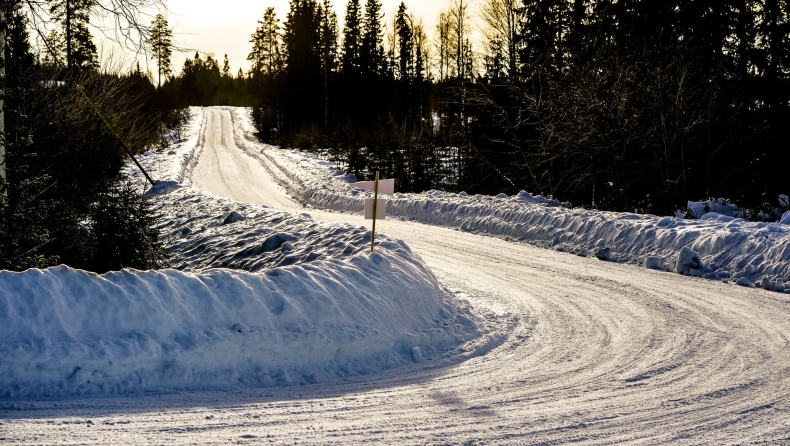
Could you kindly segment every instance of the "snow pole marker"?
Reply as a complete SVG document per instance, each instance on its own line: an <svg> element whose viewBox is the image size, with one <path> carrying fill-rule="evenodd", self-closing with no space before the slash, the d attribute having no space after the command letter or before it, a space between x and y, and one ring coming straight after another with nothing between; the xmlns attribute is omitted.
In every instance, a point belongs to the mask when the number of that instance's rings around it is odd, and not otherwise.
<svg viewBox="0 0 790 446"><path fill-rule="evenodd" d="M374 194L373 209L373 219L371 237L371 253L375 252L374 251L375 235L375 231L377 208L378 200L379 178L379 171L376 171L375 184Z"/></svg>

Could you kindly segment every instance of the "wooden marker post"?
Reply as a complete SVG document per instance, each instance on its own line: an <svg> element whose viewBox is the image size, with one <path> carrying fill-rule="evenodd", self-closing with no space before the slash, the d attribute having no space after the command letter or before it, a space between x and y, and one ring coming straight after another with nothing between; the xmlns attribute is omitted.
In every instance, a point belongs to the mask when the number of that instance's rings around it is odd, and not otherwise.
<svg viewBox="0 0 790 446"><path fill-rule="evenodd" d="M371 238L371 253L374 253L375 233L376 218L378 197L379 175L379 171L376 171L375 184L374 190L373 213L373 218Z"/></svg>

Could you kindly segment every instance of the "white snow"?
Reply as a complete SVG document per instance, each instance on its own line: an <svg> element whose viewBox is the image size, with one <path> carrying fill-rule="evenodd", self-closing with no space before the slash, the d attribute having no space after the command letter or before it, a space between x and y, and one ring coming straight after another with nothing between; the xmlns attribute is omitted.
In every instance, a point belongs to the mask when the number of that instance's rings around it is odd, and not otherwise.
<svg viewBox="0 0 790 446"><path fill-rule="evenodd" d="M137 161L144 167L151 177L155 179L159 188L168 188L184 182L197 162L200 147L204 133L203 131L206 119L206 109L202 107L188 107L187 120L179 134L182 139L178 139L175 135L171 134L170 141L171 145L167 152L149 152L136 156ZM148 186L143 175L133 163L127 163L122 172L125 177L143 186Z"/></svg>
<svg viewBox="0 0 790 446"><path fill-rule="evenodd" d="M397 193L387 201L386 212L389 216L527 243L540 247L583 255L610 248L609 261L644 265L648 257L656 257L673 266L682 248L687 247L699 254L702 264L698 270L701 277L719 280L728 279L749 267L748 280L758 282L763 279L790 281L790 218L786 214L779 223L751 222L738 217L740 210L722 200L689 204L692 209L709 207L699 220L565 208L559 201L522 192L514 196L493 196L456 194L433 190L418 194ZM248 109L238 108L231 110L238 136L237 142L248 154L258 157L293 197L314 208L357 213L362 211L365 198L373 197L371 193L351 187L349 178L337 170L335 165L314 155L258 143L250 132L251 125Z"/></svg>
<svg viewBox="0 0 790 446"><path fill-rule="evenodd" d="M142 272L129 270L101 275L60 267L16 273L0 271L0 396L7 397L134 392L159 389L199 389L246 385L267 386L317 382L390 368L413 360L415 347L430 357L482 334L469 307L453 298L403 242L381 236L375 253L369 253L369 231L359 227L318 223L306 216L285 213L261 206L239 204L185 186L160 197L165 208L179 211L165 218L165 227L179 238L174 245L176 270ZM228 223L227 213L247 216Z"/></svg>
<svg viewBox="0 0 790 446"><path fill-rule="evenodd" d="M659 257L652 256L648 256L645 261L645 267L649 269L664 270L665 266L663 259Z"/></svg>
<svg viewBox="0 0 790 446"><path fill-rule="evenodd" d="M0 397L34 397L79 394L116 394L167 389L204 389L240 386L270 386L312 383L374 372L433 357L483 335L486 330L467 304L444 287L404 242L379 235L375 253L370 253L370 231L363 227L315 222L308 214L292 214L257 205L238 203L178 183L194 164L197 138L194 134L171 153L150 153L138 157L168 179L150 190L164 213L162 225L174 249L173 269L158 271L127 270L99 275L62 266L19 273L0 271ZM193 107L189 125L193 133L199 132L205 114Z"/></svg>
<svg viewBox="0 0 790 446"><path fill-rule="evenodd" d="M675 265L675 272L682 274L688 273L696 275L696 273L692 273L692 271L699 271L702 267L702 262L700 259L699 254L687 247L683 247L677 257Z"/></svg>
<svg viewBox="0 0 790 446"><path fill-rule="evenodd" d="M694 218L702 218L708 214L713 213L735 218L743 218L744 216L743 211L736 205L728 202L722 198L715 200L710 200L699 202L688 201L687 207Z"/></svg>
<svg viewBox="0 0 790 446"><path fill-rule="evenodd" d="M101 275L60 267L16 273L0 271L0 397L120 393L162 389L199 389L225 387L285 385L318 382L380 370L411 362L415 345L430 356L480 335L468 307L449 296L421 262L393 241L394 250L382 247L372 255L362 248L342 258L328 258L288 267L272 268L261 274L223 269L209 269L199 275L175 270L144 272L129 270Z"/></svg>
<svg viewBox="0 0 790 446"><path fill-rule="evenodd" d="M790 358L790 310L786 299L753 286L758 270L751 263L731 274L748 287L655 271L595 259L589 247L584 257L504 240L438 226L410 222L407 218L382 221L381 231L407 241L462 303L470 301L500 337L483 336L436 358L421 345L403 345L403 366L346 380L307 386L242 387L233 390L136 394L107 398L68 398L0 401L0 442L19 444L258 444L515 444L624 443L669 444L786 443L790 435L785 408L790 400L783 375ZM184 203L184 215L168 219L167 235L183 239L178 259L194 256L185 252L202 244L189 236L195 230L206 236L213 230L230 243L209 247L231 260L234 242L243 241L260 211L217 199L202 211L197 202ZM260 203L299 211L282 222L309 229L310 219L301 220L300 212L309 212L316 220L362 224L362 215L303 208L286 197L267 176L268 185L256 194ZM257 188L257 171L235 170L244 163L223 162L210 190L220 195L218 183L237 176L237 183ZM222 329L242 337L257 330L243 319L233 317ZM690 226L673 218L654 218L657 229L683 231ZM307 234L279 246L307 253ZM682 244L658 259L673 268ZM222 217L233 210L247 219L221 226ZM204 151L196 168L204 169L215 160ZM203 197L183 188L174 192L195 201ZM272 225L273 235L304 233ZM615 260L626 262L616 243L611 245ZM285 269L263 266L254 277ZM203 265L185 275L201 278ZM218 138L214 130L207 131L207 138ZM459 362L456 351L464 351L464 360ZM594 214L606 219L618 214ZM501 206L510 206L509 199L501 199ZM284 258L278 252L271 262ZM785 286L778 277L774 286Z"/></svg>

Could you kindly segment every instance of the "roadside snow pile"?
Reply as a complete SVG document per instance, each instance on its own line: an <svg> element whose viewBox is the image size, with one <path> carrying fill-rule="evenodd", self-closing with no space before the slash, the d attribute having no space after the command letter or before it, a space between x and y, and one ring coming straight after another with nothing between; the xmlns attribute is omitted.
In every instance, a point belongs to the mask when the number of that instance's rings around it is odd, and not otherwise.
<svg viewBox="0 0 790 446"><path fill-rule="evenodd" d="M293 214L272 209L264 206L241 203L218 197L206 192L187 187L182 187L157 199L166 209L178 209L177 213L166 218L163 225L164 235L172 239L170 246L176 257L170 260L173 268L184 271L199 272L219 268L258 272L291 265L302 265L323 260L347 260L367 253L370 249L370 230L364 227L316 222L307 214ZM404 271L416 271L415 284L424 283L419 277L431 274L405 243L379 234L376 239L377 252L398 254L404 261L414 266ZM438 286L433 278L430 287Z"/></svg>
<svg viewBox="0 0 790 446"><path fill-rule="evenodd" d="M315 222L307 215L291 214L260 206L238 203L178 184L194 158L197 145L185 143L174 156L161 153L140 157L152 166L157 165L177 180L159 182L152 192L167 213L163 219L164 230L174 245L173 270L147 271L126 270L102 275L61 267L15 273L0 270L0 398L57 396L76 394L113 394L169 389L203 389L242 386L272 386L322 382L427 360L470 340L488 345L487 330L468 304L441 286L425 264L401 241L378 235L376 253L369 253L370 232L364 228ZM461 354L474 354L475 347L466 343ZM191 114L199 121L201 113Z"/></svg>
<svg viewBox="0 0 790 446"><path fill-rule="evenodd" d="M709 200L701 202L696 202L688 201L687 207L693 218L699 219L709 214L713 214L725 216L733 218L744 218L744 213L736 204L728 203L724 198L720 198L717 200Z"/></svg>
<svg viewBox="0 0 790 446"><path fill-rule="evenodd" d="M719 201L707 203L710 212L703 214L699 220L564 208L557 200L533 196L525 192L509 197L456 194L433 190L418 194L396 194L388 200L386 212L390 216L497 236L538 246L587 256L596 253L606 253L605 260L637 264L646 264L655 269L659 263L673 270L682 249L686 247L699 254L701 262L700 268L681 272L708 278L735 282L742 278L740 284L759 285L766 279L773 283L790 282L790 228L787 216L779 223L753 223L737 217L739 210ZM364 199L372 197L371 192L352 187L354 179L339 172L334 164L311 155L258 143L249 131L251 127L248 109L234 109L232 113L239 137L237 144L252 155L259 157L272 174L294 197L316 208L359 213L363 209Z"/></svg>
<svg viewBox="0 0 790 446"><path fill-rule="evenodd" d="M101 276L64 267L18 273L0 272L0 397L10 397L121 393L162 389L199 389L246 385L264 386L309 383L372 372L411 362L414 347L431 356L479 334L467 308L451 299L417 260L383 248L371 256L363 250L345 260L326 260L301 266L271 269L265 275L228 270L213 270L197 275L170 269L158 272L125 271Z"/></svg>

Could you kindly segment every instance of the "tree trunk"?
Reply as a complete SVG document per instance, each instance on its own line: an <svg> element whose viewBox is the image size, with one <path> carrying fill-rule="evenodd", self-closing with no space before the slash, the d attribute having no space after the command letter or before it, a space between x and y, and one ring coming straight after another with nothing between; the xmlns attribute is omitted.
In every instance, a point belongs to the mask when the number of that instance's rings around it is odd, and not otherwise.
<svg viewBox="0 0 790 446"><path fill-rule="evenodd" d="M65 4L66 10L66 47L67 67L70 71L72 67L72 32L71 27L72 23L71 12L71 0L66 0Z"/></svg>
<svg viewBox="0 0 790 446"><path fill-rule="evenodd" d="M738 12L735 29L738 40L738 48L737 71L740 81L746 83L748 76L748 64L749 42L748 32L752 25L750 18L750 14L748 10L747 0L739 0L737 3Z"/></svg>
<svg viewBox="0 0 790 446"><path fill-rule="evenodd" d="M4 115L4 101L6 77L5 60L5 47L7 26L5 6L6 2L0 3L0 179L5 181L7 177L6 170L6 153Z"/></svg>

